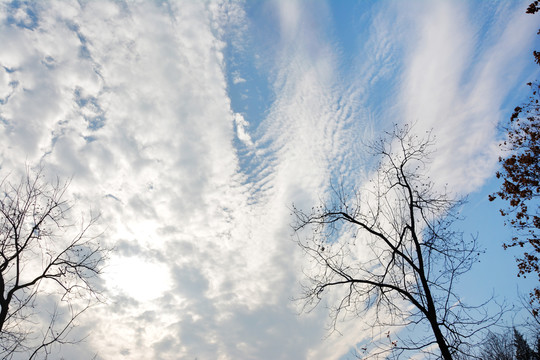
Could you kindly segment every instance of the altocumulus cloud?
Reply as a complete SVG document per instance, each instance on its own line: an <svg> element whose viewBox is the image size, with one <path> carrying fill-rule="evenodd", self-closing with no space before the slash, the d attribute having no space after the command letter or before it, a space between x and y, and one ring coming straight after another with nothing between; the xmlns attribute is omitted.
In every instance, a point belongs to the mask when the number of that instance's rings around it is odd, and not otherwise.
<svg viewBox="0 0 540 360"><path fill-rule="evenodd" d="M228 10L223 6L189 1L165 3L75 2L2 3L0 63L2 67L2 168L22 171L26 163L42 163L50 174L74 178L70 189L77 198L77 204L100 212L105 236L117 249L105 278L110 303L97 310L98 317L86 319L93 333L83 345L89 353L97 352L101 358L170 358L187 357L224 358L234 355L238 356L279 358L295 352L291 326L278 318L296 322L284 289L293 280L275 261L291 244L278 245L270 236L275 235L277 221L265 206L247 208L249 192L239 171L232 140L234 136L234 117L227 94L222 50L225 45L218 37L220 12ZM280 223L280 239L288 237L287 223ZM287 346L281 347L271 345L286 337ZM261 347L268 333L275 339ZM287 209L277 209L283 217Z"/></svg>
<svg viewBox="0 0 540 360"><path fill-rule="evenodd" d="M103 359L208 359L332 359L346 354L355 343L367 337L353 321L343 324L343 336L332 336L324 341L326 317L324 308L299 318L290 298L297 295L303 260L290 238L289 205L311 206L326 194L331 181L344 177L349 185L358 185L366 172L361 143L392 122L416 122L419 132L432 127L442 140L435 167L438 179L450 183L456 191L465 193L482 185L495 165L495 128L507 90L518 84L503 72L531 42L516 45L511 39L534 33L534 23L511 9L490 9L492 21L476 20L464 3L413 4L406 10L375 5L352 9L360 14L366 30L358 33L344 58L344 40L335 28L331 2L268 2L252 5L239 1L87 1L35 1L0 2L0 170L21 173L26 164L42 164L50 176L73 177L70 190L80 208L100 211L104 239L116 248L103 283L108 302L81 321L80 333L91 333L84 344L62 350L65 357L96 354ZM253 76L231 66L227 50L251 57L272 95L260 119L234 107L230 94L234 87L248 86ZM487 26L498 36L474 35ZM260 20L269 32L256 31ZM449 113L454 114L448 122L439 121ZM480 162L472 175L466 171ZM512 54L502 50L513 45Z"/></svg>

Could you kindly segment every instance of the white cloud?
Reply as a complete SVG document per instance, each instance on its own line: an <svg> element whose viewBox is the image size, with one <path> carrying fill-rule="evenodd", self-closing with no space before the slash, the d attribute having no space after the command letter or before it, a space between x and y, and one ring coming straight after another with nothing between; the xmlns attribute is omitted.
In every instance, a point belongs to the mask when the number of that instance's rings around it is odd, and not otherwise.
<svg viewBox="0 0 540 360"><path fill-rule="evenodd" d="M515 36L523 36L534 26L530 23L523 29L511 24L498 42L480 54L484 64L470 70L469 60L476 48L475 28L463 4L443 3L428 5L413 14L392 13L397 21L389 21L381 10L371 20L373 27L363 49L372 49L359 60L354 75L342 72L337 45L326 30L331 27L328 4L283 1L264 5L277 42L266 60L275 98L261 125L231 111L226 82L225 34L235 32L233 47L247 53L241 33L249 27L241 2L177 2L51 1L44 5L33 5L37 24L23 7L14 12L17 24L8 22L12 5L0 4L0 160L2 169L24 169L24 164L42 161L48 173L73 178L71 189L81 207L100 211L106 241L117 246L107 279L110 301L86 318L93 332L84 349L97 351L102 359L249 358L337 358L360 338L357 323L343 323L344 335L320 342L325 333L326 309L299 317L289 299L296 295L302 260L290 235L288 205L313 206L326 192L331 179L344 175L353 185L364 171L361 139L369 138L383 113L367 100L374 86L389 79L401 65L405 74L389 92L399 100L386 113L401 112L405 121L418 120L419 128L435 127L440 140L435 167L439 178L448 179L467 190L481 183L491 168L494 127L503 93L493 91L506 83L489 75L503 71L514 58L503 51ZM252 169L241 168L235 136L244 144L256 164ZM250 81L232 73L234 85ZM483 161L472 176L464 170ZM401 50L406 55L403 65L394 55ZM392 25L403 35L395 36Z"/></svg>
<svg viewBox="0 0 540 360"><path fill-rule="evenodd" d="M493 173L497 159L496 126L500 119L500 107L508 91L515 83L517 67L510 66L522 63L526 56L527 41L514 41L535 33L535 19L524 14L521 7L509 15L504 12L497 14L501 19L494 19L498 26L488 30L498 34L486 35L487 40L479 37L480 24L472 21L473 14L468 12L467 3L440 2L431 4L417 4L410 9L426 8L419 22L418 12L413 10L406 21L417 24L417 36L408 40L401 96L401 107L404 111L406 122L417 123L419 133L432 128L437 137L437 149L431 171L440 183L448 183L452 189L462 193L467 193L480 187ZM479 56L478 62L471 62L472 56ZM474 52L479 50L483 51L478 55Z"/></svg>
<svg viewBox="0 0 540 360"><path fill-rule="evenodd" d="M247 146L253 146L253 143L247 129L245 128L249 126L249 124L242 115L243 114L236 113L234 116L234 120L236 125L237 135L238 138Z"/></svg>
<svg viewBox="0 0 540 360"><path fill-rule="evenodd" d="M113 268L109 281L121 281L120 290L138 301L135 306L126 305L126 313L112 315L109 308L103 308L104 319L114 317L117 328L126 328L126 334L131 333L131 318L153 308L141 291L164 290L159 279L168 277L163 265L172 269L185 262L194 263L194 269L214 287L219 288L222 275L218 268L228 263L227 257L241 244L231 244L219 236L231 227L227 207L233 206L243 191L235 178L236 162L232 145L233 125L222 67L221 44L212 34L204 3L171 4L170 10L153 3L130 4L126 9L119 3L108 2L72 3L64 10L66 4L53 2L50 7L39 9L39 32L4 24L0 34L7 50L0 53L0 62L4 67L17 69L8 75L19 81L18 89L2 107L2 115L10 126L4 126L3 166L14 168L38 161L44 155L45 168L64 177L74 175L71 190L78 195L81 207L89 206L101 211L107 239L111 244L121 239L140 244L145 252L161 251L178 239L187 239L207 257L199 258L197 254L179 254L179 258L165 258L159 274L152 272L155 283L144 285L150 278L134 280L137 274L132 265ZM92 340L103 358L116 358L123 348L108 345L108 329L99 325ZM158 317L139 347L151 349L151 343L169 335L163 332L165 319ZM125 258L114 258L112 262L133 264L140 254ZM127 337L124 346L135 350L135 338ZM159 229L173 226L174 230L163 234ZM151 358L152 354L141 351L140 358ZM99 121L98 127L91 121Z"/></svg>
<svg viewBox="0 0 540 360"><path fill-rule="evenodd" d="M0 52L0 62L4 67L18 69L9 75L19 80L18 88L0 110L11 126L3 126L2 166L22 169L25 162L35 163L42 159L47 171L65 177L74 176L71 188L81 208L89 207L100 211L106 241L122 245L111 261L110 273L105 275L110 301L85 319L94 326L87 343L103 358L177 358L184 355L220 358L265 357L280 358L305 352L305 321L298 322L289 302L295 279L289 271L296 266L289 256L295 245L289 241L287 194L282 194L270 203L262 202L248 208L247 203L252 196L239 173L233 141L235 123L238 137L247 144L252 144L245 119L231 113L223 71L222 44L214 35L205 4L186 1L165 7L155 3L123 4L114 2L66 3L51 2L51 6L39 9L39 32L4 24L0 33L9 45L9 52ZM280 341L288 345L275 347Z"/></svg>
<svg viewBox="0 0 540 360"><path fill-rule="evenodd" d="M237 74L235 74L233 78L233 84L238 84L247 82L246 81L246 80Z"/></svg>

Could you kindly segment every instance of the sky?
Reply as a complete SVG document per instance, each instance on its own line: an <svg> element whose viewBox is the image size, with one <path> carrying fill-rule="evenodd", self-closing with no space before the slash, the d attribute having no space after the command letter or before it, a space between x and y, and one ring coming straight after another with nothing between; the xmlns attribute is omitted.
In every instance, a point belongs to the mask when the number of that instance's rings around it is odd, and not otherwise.
<svg viewBox="0 0 540 360"><path fill-rule="evenodd" d="M453 195L470 197L462 212L464 233L477 235L486 252L478 265L457 284L464 299L478 302L491 295L511 303L535 284L516 278L515 256L520 253L502 250L501 243L511 235L497 212L502 203L490 203L486 197L500 185L494 176L498 166L499 123L527 98L527 82L538 78L538 67L532 63L532 50L538 47L538 17L524 14L528 1L223 1L100 1L0 1L0 173L22 173L26 167L40 164L49 177L72 178L68 196L75 201L77 211L101 213L98 227L105 242L114 249L101 282L107 300L84 315L73 335L88 335L83 343L54 350L53 358L146 359L349 359L354 346L372 335L361 331L361 318L338 323L340 333L328 333L328 312L325 305L305 314L297 301L306 261L293 239L291 208L316 206L333 182L358 187L373 161L364 146L395 124L412 124L419 134L431 129L436 137L436 152L428 172L436 184L447 184Z"/></svg>

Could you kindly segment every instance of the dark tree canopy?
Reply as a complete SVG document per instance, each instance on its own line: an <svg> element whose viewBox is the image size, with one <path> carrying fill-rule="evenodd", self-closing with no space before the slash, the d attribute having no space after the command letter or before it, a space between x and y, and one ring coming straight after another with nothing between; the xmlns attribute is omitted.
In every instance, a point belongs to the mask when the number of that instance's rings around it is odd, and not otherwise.
<svg viewBox="0 0 540 360"><path fill-rule="evenodd" d="M408 351L421 351L447 360L469 355L475 333L491 322L479 308L467 307L453 289L458 277L469 270L479 254L475 238L466 239L454 226L461 200L452 198L443 190L436 190L435 184L424 174L434 140L429 132L425 138L416 136L409 127L397 128L371 147L380 160L377 172L369 183L349 196L341 189L335 190L330 199L308 212L295 208L296 223L294 228L298 236L298 242L313 264L311 271L305 271L309 281L304 284L304 299L307 305L316 306L327 293L339 294L337 303L333 307L332 319L334 327L338 318L347 314L355 316L374 332L384 332L404 326L422 333L420 337L413 336L414 331L392 334L391 343L383 339L382 347L376 344L366 345L364 356L378 356L388 351L397 356Z"/></svg>
<svg viewBox="0 0 540 360"><path fill-rule="evenodd" d="M488 335L481 345L481 349L479 357L484 360L540 360L540 351L539 347L540 343L540 334L537 329L533 333L532 342L529 343L523 334L514 327L513 329L507 329L501 333L497 333L489 332Z"/></svg>
<svg viewBox="0 0 540 360"><path fill-rule="evenodd" d="M23 354L27 358L47 358L51 347L73 342L70 333L77 319L97 298L95 278L101 273L106 253L96 238L88 235L89 228L95 221L94 217L86 225L71 221L71 204L64 198L68 183L57 182L50 185L39 170L35 173L30 171L17 182L11 182L8 176L0 184L0 358L10 359L17 354ZM53 307L42 308L43 302L57 302Z"/></svg>
<svg viewBox="0 0 540 360"><path fill-rule="evenodd" d="M530 248L519 261L520 276L530 273L536 273L540 275L538 257L540 250L539 236L540 218L538 211L538 200L540 196L540 106L538 102L540 98L539 83L529 84L533 89L533 93L528 104L521 107L517 107L510 119L507 130L508 138L500 146L510 154L505 157L499 157L503 168L496 173L497 178L504 179L500 190L495 194L489 197L491 201L498 197L508 202L509 207L500 211L503 216L507 217L507 223L514 227L519 232L504 246L509 247L517 246Z"/></svg>
<svg viewBox="0 0 540 360"><path fill-rule="evenodd" d="M536 0L537 1L532 2L527 9L526 13L530 14L534 14L540 11L540 1ZM540 52L535 50L534 52L533 50L533 55L536 63L539 65L540 65ZM540 28L537 33L538 34L540 34Z"/></svg>
<svg viewBox="0 0 540 360"><path fill-rule="evenodd" d="M533 1L528 7L526 11L526 13L530 14L534 14L539 11L540 11L540 6L539 8L540 2L537 0L535 1Z"/></svg>
<svg viewBox="0 0 540 360"><path fill-rule="evenodd" d="M500 190L488 198L492 201L498 197L507 202L508 208L500 210L502 216L506 218L506 222L516 230L516 235L509 241L504 244L505 248L518 246L524 248L524 255L517 259L519 271L518 276L533 274L540 280L540 240L539 236L540 222L540 212L539 208L540 190L540 82L528 83L531 89L532 94L526 104L516 107L505 128L508 137L500 145L507 155L499 158L503 169L496 173L497 178L504 180ZM534 315L538 317L540 309L540 287L536 287L531 293L531 301L534 305ZM535 1L527 8L527 13L533 14L539 11L539 2ZM540 52L534 52L535 61L540 65Z"/></svg>
<svg viewBox="0 0 540 360"><path fill-rule="evenodd" d="M513 333L514 331L514 340L513 344L515 349L515 354L516 360L536 360L538 359L537 355L531 348L522 334L518 330L514 328Z"/></svg>

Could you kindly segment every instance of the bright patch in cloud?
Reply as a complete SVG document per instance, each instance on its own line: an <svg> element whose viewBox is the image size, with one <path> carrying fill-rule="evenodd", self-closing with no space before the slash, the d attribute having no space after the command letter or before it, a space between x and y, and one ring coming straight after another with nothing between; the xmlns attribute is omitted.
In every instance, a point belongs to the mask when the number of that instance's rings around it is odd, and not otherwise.
<svg viewBox="0 0 540 360"><path fill-rule="evenodd" d="M147 262L139 258L125 258L116 258L109 263L105 277L107 288L112 289L135 299L140 302L144 302L154 300L172 287L172 280L169 273L169 270L165 264Z"/></svg>

